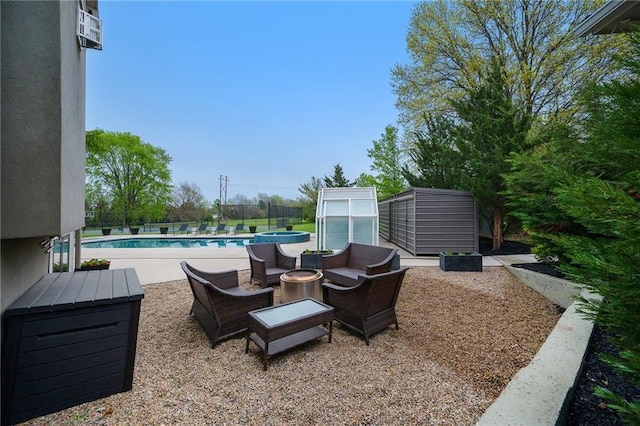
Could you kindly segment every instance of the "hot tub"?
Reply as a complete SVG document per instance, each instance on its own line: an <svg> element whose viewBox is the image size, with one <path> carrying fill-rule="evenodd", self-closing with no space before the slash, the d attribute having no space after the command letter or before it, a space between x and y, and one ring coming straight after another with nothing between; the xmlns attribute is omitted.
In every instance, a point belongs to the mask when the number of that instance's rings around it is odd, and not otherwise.
<svg viewBox="0 0 640 426"><path fill-rule="evenodd" d="M253 242L256 243L279 243L283 244L292 243L298 243L303 242L310 241L310 233L302 231L269 231L260 233L254 235Z"/></svg>

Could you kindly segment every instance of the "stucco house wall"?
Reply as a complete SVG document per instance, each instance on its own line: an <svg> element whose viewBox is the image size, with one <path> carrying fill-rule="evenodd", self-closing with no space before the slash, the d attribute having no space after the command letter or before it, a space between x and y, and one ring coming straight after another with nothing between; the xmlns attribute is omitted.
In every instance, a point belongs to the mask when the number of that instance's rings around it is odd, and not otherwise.
<svg viewBox="0 0 640 426"><path fill-rule="evenodd" d="M85 50L81 49L76 34L78 1L1 1L0 6L1 99L0 138L1 182L0 231L0 306L2 312L48 271L48 255L40 245L41 241L52 236L69 234L84 226L85 101Z"/></svg>

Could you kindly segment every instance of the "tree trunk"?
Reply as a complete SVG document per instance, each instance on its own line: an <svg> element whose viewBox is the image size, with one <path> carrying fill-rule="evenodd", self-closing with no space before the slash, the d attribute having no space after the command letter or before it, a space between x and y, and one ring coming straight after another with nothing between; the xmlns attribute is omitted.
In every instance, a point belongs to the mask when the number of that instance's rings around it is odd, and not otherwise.
<svg viewBox="0 0 640 426"><path fill-rule="evenodd" d="M498 208L494 208L493 213L493 239L492 252L500 249L503 240L502 223L503 217L502 210Z"/></svg>

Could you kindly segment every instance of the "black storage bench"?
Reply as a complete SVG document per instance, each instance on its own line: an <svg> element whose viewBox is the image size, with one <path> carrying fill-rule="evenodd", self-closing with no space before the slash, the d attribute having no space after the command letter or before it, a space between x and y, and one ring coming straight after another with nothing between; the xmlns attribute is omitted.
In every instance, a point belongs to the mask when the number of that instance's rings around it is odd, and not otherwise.
<svg viewBox="0 0 640 426"><path fill-rule="evenodd" d="M13 424L113 394L130 390L132 386L140 307L143 291L135 271L133 268L96 271L82 271L47 274L5 311L2 356L2 425Z"/></svg>

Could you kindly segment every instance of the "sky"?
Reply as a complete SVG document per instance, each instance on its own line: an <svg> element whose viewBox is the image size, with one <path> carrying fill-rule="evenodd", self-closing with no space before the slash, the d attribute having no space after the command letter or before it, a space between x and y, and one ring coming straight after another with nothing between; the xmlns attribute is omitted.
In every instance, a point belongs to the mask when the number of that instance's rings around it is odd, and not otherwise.
<svg viewBox="0 0 640 426"><path fill-rule="evenodd" d="M402 1L285 1L281 2L215 1L126 1L102 0L98 5L103 27L103 51L88 50L87 57L86 128L133 133L145 142L164 149L172 158L171 165L173 184L188 183L197 185L209 202L221 198L220 179L226 177L228 201L238 194L251 198L263 193L295 200L302 195L297 188L315 177L333 176L335 164L340 164L347 179L354 180L362 173L371 173L367 152L382 135L386 125L397 125L398 113L391 85L391 70L395 65L409 63L405 39L414 2Z"/></svg>

